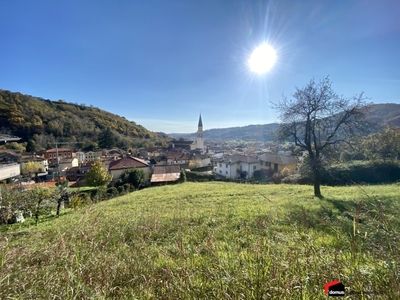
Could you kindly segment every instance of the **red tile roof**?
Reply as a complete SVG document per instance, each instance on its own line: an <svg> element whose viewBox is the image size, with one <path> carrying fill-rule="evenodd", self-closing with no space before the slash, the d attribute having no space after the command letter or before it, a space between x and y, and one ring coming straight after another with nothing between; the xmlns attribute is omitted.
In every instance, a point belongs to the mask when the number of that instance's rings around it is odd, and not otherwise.
<svg viewBox="0 0 400 300"><path fill-rule="evenodd" d="M144 168L150 166L143 160L135 157L127 156L129 157L119 159L119 160L114 161L110 162L109 166L109 170L132 169L130 168Z"/></svg>

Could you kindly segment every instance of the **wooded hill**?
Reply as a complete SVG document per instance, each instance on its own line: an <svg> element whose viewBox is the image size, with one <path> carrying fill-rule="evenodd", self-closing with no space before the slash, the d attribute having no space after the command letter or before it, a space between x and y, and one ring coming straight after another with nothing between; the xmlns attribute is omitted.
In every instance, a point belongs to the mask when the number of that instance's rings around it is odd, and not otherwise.
<svg viewBox="0 0 400 300"><path fill-rule="evenodd" d="M166 145L168 136L164 134L152 132L141 126L120 116L107 112L96 107L69 103L62 100L53 101L0 89L0 132L21 137L21 142L28 142L28 148L32 148L36 151L46 148L54 147L54 141L81 142L78 147L87 149L99 147L103 148L116 147L128 149L132 147L162 145Z"/></svg>
<svg viewBox="0 0 400 300"><path fill-rule="evenodd" d="M251 125L240 127L221 128L213 129L209 129L204 131L204 138L209 141L227 141L232 140L255 141L268 141L273 140L273 131L278 128L278 123L270 123L272 124L256 125ZM175 138L185 138L193 140L196 139L196 133L171 133L169 135Z"/></svg>
<svg viewBox="0 0 400 300"><path fill-rule="evenodd" d="M223 141L232 140L255 141L273 141L273 131L278 128L278 123L270 123L272 124L255 125L251 125L240 127L221 128L205 130L204 133L204 138L207 140L218 140ZM377 125L377 129L388 126L395 127L400 127L400 104L389 103L387 104L373 104L365 118L370 122ZM172 133L168 135L177 138L183 137L194 140L196 137L196 133Z"/></svg>

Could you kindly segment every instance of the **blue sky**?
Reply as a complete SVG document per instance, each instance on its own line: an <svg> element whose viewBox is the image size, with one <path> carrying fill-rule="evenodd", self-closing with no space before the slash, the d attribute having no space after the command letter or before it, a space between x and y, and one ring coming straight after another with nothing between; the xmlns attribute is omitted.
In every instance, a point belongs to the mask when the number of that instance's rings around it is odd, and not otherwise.
<svg viewBox="0 0 400 300"><path fill-rule="evenodd" d="M318 81L329 74L335 91L349 97L362 92L375 103L400 103L400 1L394 0L315 1L301 0L252 1L248 0L169 0L149 1L121 0L116 1L90 0L55 1L51 0L0 1L0 88L53 100L63 99L68 102L90 105L125 117L153 131L174 132L195 132L200 110L202 114L204 129L271 123L277 120L276 112L271 109L269 102L276 102L293 93L295 86L302 87L314 78ZM253 74L246 64L253 48L266 41L275 48L278 58L271 71L262 75Z"/></svg>

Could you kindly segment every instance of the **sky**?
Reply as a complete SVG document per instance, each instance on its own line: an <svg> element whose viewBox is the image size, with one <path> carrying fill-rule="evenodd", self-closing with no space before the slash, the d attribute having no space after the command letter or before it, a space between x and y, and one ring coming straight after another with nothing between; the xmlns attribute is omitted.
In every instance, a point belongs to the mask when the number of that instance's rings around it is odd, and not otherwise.
<svg viewBox="0 0 400 300"><path fill-rule="evenodd" d="M154 131L187 133L196 131L200 112L205 129L272 123L278 121L278 115L271 105L293 94L296 87L302 88L313 79L318 81L327 76L331 78L333 88L338 94L351 97L363 92L373 103L400 103L400 1L396 0L297 0L254 1L250 0L117 0L71 0L65 1L43 0L2 0L0 4L0 88L56 101L61 99L68 102L94 106L124 117ZM249 70L248 61L253 50L262 43L268 43L276 50L277 61L270 71L260 75Z"/></svg>

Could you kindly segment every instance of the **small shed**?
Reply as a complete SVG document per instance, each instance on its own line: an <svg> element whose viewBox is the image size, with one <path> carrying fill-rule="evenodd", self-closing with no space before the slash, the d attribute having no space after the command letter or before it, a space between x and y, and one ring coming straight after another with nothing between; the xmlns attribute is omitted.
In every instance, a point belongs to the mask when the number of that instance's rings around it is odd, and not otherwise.
<svg viewBox="0 0 400 300"><path fill-rule="evenodd" d="M175 182L175 181L179 180L180 176L180 167L179 165L159 166L155 165L157 166L154 166L153 173L151 179L151 184L158 184Z"/></svg>

